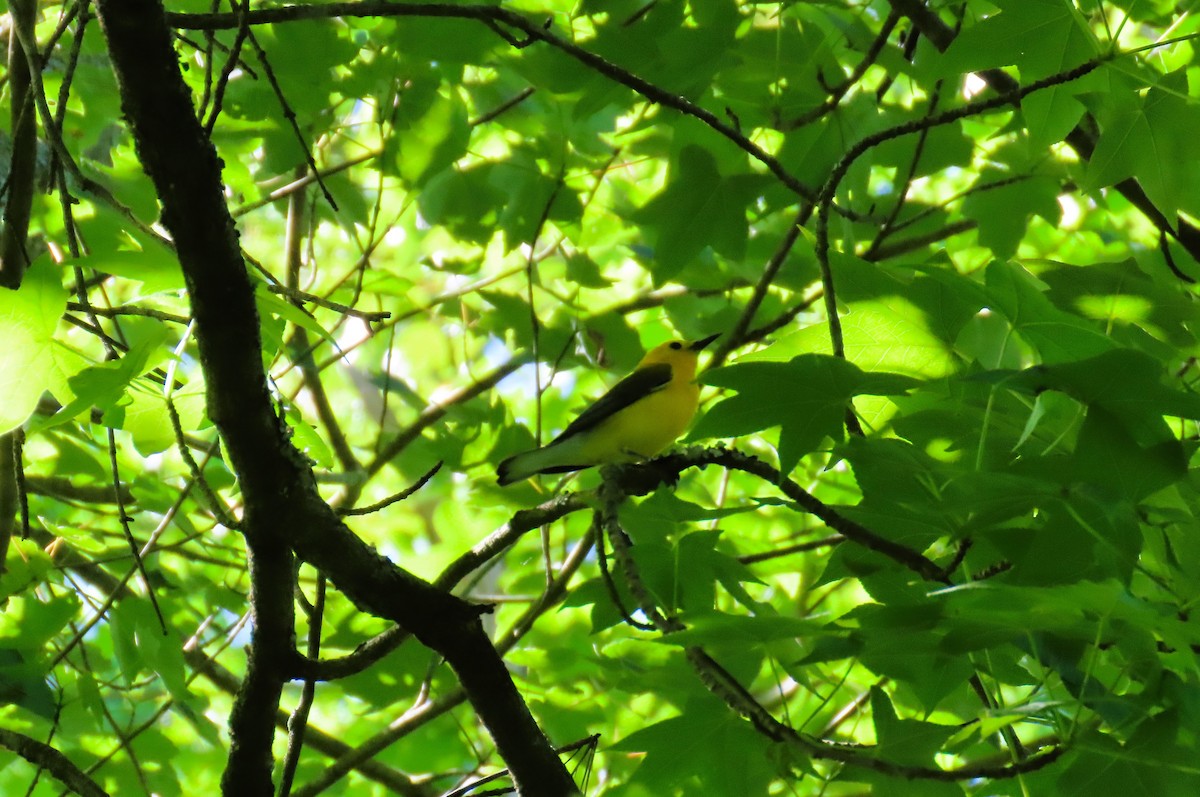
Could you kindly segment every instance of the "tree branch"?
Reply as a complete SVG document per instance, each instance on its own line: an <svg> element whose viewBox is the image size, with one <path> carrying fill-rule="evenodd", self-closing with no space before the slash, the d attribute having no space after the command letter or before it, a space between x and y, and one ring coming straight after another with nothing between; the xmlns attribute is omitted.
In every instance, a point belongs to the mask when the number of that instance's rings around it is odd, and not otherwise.
<svg viewBox="0 0 1200 797"><path fill-rule="evenodd" d="M652 491L661 483L668 482L688 467L703 467L712 464L756 475L774 486L806 512L820 519L831 529L850 541L893 560L927 580L943 584L948 583L944 570L919 552L886 538L837 512L834 508L816 498L765 461L733 449L714 447L691 446L657 458L647 463L621 466L616 471L617 482L624 494L641 495Z"/></svg>
<svg viewBox="0 0 1200 797"><path fill-rule="evenodd" d="M162 222L174 238L192 306L201 365L205 371L209 414L222 435L232 469L238 476L246 506L243 532L251 551L277 560L286 546L323 572L360 608L394 620L448 660L524 795L556 796L578 793L570 775L534 721L479 620L479 610L393 565L351 532L320 497L309 461L290 443L284 422L274 413L261 361L259 326L253 290L223 195L217 154L195 118L190 93L183 82L161 4L155 0L100 0L99 13L121 92L122 108L130 123L141 162L154 183L162 205ZM270 760L260 760L256 774L238 785L244 794L270 787ZM276 573L278 563L260 558L259 565Z"/></svg>
<svg viewBox="0 0 1200 797"><path fill-rule="evenodd" d="M862 138L846 151L832 169L821 190L818 202L815 252L820 266L834 356L844 357L844 346L836 303L833 276L829 259L829 215L838 187L855 161L868 151L887 141L907 135L921 132L965 118L1019 103L1025 96L1046 88L1067 83L1085 75L1109 60L1110 56L1100 56L1076 67L1044 78L1000 95L973 102L942 112L894 126Z"/></svg>
<svg viewBox="0 0 1200 797"><path fill-rule="evenodd" d="M24 41L34 41L34 27L36 16L36 2L32 0L12 0L11 5L7 78L9 86L11 109L12 151L5 187L7 194L4 209L4 225L0 237L0 286L15 290L20 287L28 261L26 241L35 183L37 130L28 58L24 48Z"/></svg>
<svg viewBox="0 0 1200 797"><path fill-rule="evenodd" d="M108 793L93 781L75 764L57 749L17 732L0 728L0 744L31 763L47 771L55 778L76 793L85 797L108 797Z"/></svg>
<svg viewBox="0 0 1200 797"><path fill-rule="evenodd" d="M598 491L595 527L610 538L641 611L669 642L670 634L685 630L687 625L674 615L660 610L649 590L642 583L630 550L631 544L618 519L619 507L628 493L642 494L650 483L690 466L701 466L712 463L758 475L849 539L891 557L915 570L930 570L924 577L945 583L947 579L932 562L839 516L766 463L734 450L694 448L653 461L643 466L610 466L602 472L604 481ZM705 687L772 740L795 746L814 758L836 761L889 775L938 781L957 781L984 778L1008 778L1046 766L1062 755L1066 747L1055 747L1011 765L989 766L971 765L950 769L902 764L873 755L870 747L842 745L806 735L778 719L731 673L702 648L688 644L683 652Z"/></svg>

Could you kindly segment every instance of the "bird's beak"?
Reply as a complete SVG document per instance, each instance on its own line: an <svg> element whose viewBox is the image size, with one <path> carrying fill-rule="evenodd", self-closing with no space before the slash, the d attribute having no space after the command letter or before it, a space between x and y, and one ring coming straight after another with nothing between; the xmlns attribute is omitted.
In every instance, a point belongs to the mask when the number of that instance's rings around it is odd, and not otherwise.
<svg viewBox="0 0 1200 797"><path fill-rule="evenodd" d="M689 345L689 350L698 352L702 350L711 343L720 337L721 333L717 333L694 342Z"/></svg>

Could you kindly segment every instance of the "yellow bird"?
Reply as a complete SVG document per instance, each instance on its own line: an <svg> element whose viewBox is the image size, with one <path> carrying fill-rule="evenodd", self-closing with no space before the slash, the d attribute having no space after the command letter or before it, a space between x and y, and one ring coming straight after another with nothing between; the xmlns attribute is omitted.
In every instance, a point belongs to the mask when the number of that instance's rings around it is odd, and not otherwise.
<svg viewBox="0 0 1200 797"><path fill-rule="evenodd" d="M582 412L559 436L545 446L507 458L497 468L498 484L504 486L540 473L562 473L606 463L637 461L654 457L677 439L691 422L697 408L699 391L695 378L699 352L720 335L716 334L692 343L676 340L659 345L646 354L634 371Z"/></svg>

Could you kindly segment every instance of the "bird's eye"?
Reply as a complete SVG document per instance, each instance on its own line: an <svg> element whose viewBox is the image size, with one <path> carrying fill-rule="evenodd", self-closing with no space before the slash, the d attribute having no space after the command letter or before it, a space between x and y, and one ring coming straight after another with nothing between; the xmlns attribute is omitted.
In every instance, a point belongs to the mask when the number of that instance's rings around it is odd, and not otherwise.
<svg viewBox="0 0 1200 797"><path fill-rule="evenodd" d="M679 350L683 348L683 344L678 341L672 341L669 345L670 348L674 350Z"/></svg>

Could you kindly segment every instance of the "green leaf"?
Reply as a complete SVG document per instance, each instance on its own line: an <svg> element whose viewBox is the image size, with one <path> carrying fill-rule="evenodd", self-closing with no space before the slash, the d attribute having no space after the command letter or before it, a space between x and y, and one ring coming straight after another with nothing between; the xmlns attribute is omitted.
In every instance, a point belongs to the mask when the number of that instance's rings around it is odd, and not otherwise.
<svg viewBox="0 0 1200 797"><path fill-rule="evenodd" d="M29 652L0 645L0 705L15 705L20 706L48 720L54 720L56 712L56 703L55 696L47 683L45 669Z"/></svg>
<svg viewBox="0 0 1200 797"><path fill-rule="evenodd" d="M812 637L821 633L826 628L823 623L801 618L777 616L736 615L717 613L700 615L689 619L687 630L670 633L662 638L662 642L683 647L713 645L750 645Z"/></svg>
<svg viewBox="0 0 1200 797"><path fill-rule="evenodd" d="M569 255L566 260L567 266L567 278L581 287L596 288L605 288L612 284L609 280L605 278L596 262L584 254L579 252Z"/></svg>
<svg viewBox="0 0 1200 797"><path fill-rule="evenodd" d="M9 596L18 594L41 584L49 574L54 573L54 563L46 552L33 541L15 538L11 540L4 572L0 577L0 601L7 601Z"/></svg>
<svg viewBox="0 0 1200 797"><path fill-rule="evenodd" d="M1086 419L1081 429L1074 456L1076 478L1113 489L1127 500L1137 502L1184 477L1187 472L1187 455L1182 445L1176 440L1168 440L1149 446L1140 446L1117 418L1097 404L1089 409Z"/></svg>
<svg viewBox="0 0 1200 797"><path fill-rule="evenodd" d="M476 243L486 243L492 236L497 220L502 197L489 183L489 168L485 166L465 169L448 169L431 178L419 195L418 202L422 215L430 224L443 225L456 234Z"/></svg>
<svg viewBox="0 0 1200 797"><path fill-rule="evenodd" d="M1057 84L1027 95L1021 101L1022 114L1027 125L1030 147L1039 150L1045 149L1067 137L1075 128L1086 111L1085 106L1074 97L1085 83L1085 78L1065 84Z"/></svg>
<svg viewBox="0 0 1200 797"><path fill-rule="evenodd" d="M961 280L903 277L851 255L831 254L839 302L845 305L841 321L846 358L865 370L890 372L920 378L939 378L952 372L955 364L948 355L953 332L979 309L977 291L967 288ZM775 344L780 350L833 352L827 324L814 324L790 335Z"/></svg>
<svg viewBox="0 0 1200 797"><path fill-rule="evenodd" d="M287 321L316 334L330 343L336 344L330 333L321 326L311 314L282 297L270 292L265 282L256 282L255 287L255 299L260 315L264 317L274 317Z"/></svg>
<svg viewBox="0 0 1200 797"><path fill-rule="evenodd" d="M158 385L147 388L135 382L128 392L129 403L123 409L124 416L120 428L130 433L138 452L147 455L161 452L176 445L177 441L162 390ZM172 393L172 400L179 416L182 429L186 432L194 431L201 426L205 418L205 396L202 388L189 387Z"/></svg>
<svg viewBox="0 0 1200 797"><path fill-rule="evenodd" d="M1020 67L1023 79L1034 79L1050 75L1083 62L1095 53L1094 42L1081 15L1071 5L1055 0L995 0L1003 11L961 31L943 55L939 64L940 74L946 76L958 73L977 72L996 67L1015 65Z"/></svg>
<svg viewBox="0 0 1200 797"><path fill-rule="evenodd" d="M1028 179L973 193L963 202L963 214L979 224L979 243L989 247L998 258L1008 258L1015 254L1019 243L1024 236L1030 217L1035 214L1055 225L1062 214L1057 199L1060 189L1058 182L1047 176ZM984 171L977 185L984 186L1003 180L1002 174L994 171Z"/></svg>
<svg viewBox="0 0 1200 797"><path fill-rule="evenodd" d="M39 431L57 426L70 420L90 408L95 407L103 411L105 423L116 428L123 427L126 407L132 402L126 394L134 381L149 369L151 358L161 358L165 354L163 346L168 334L163 324L146 319L146 324L129 323L131 348L120 359L102 363L85 368L68 380L75 398L54 415L33 425L33 429Z"/></svg>
<svg viewBox="0 0 1200 797"><path fill-rule="evenodd" d="M778 155L780 161L805 184L819 186L825 179L844 151L849 137L839 119L823 118L788 135ZM850 109L840 108L838 117L851 117L849 121L857 123L852 127L865 135L875 131L861 106L861 100L856 103L855 98L850 101Z"/></svg>
<svg viewBox="0 0 1200 797"><path fill-rule="evenodd" d="M287 423L293 434L293 442L298 450L322 468L331 469L334 464L333 456L328 446L314 428L301 417L294 407L289 406L285 416Z"/></svg>
<svg viewBox="0 0 1200 797"><path fill-rule="evenodd" d="M1127 259L1118 261L1091 263L1083 267L1070 264L1048 261L1037 264L1037 277L1051 288L1046 295L1059 307L1069 308L1083 317L1104 323L1116 336L1122 329L1137 328L1173 345L1188 345L1193 338L1189 329L1193 310L1190 299L1174 285L1162 283L1136 261Z"/></svg>
<svg viewBox="0 0 1200 797"><path fill-rule="evenodd" d="M1158 444L1169 432L1163 421L1164 416L1200 420L1200 397L1192 392L1170 387L1164 383L1166 376L1163 365L1144 353L1127 349L1114 349L1087 359L1027 369L1013 384L1039 390L1051 389L1059 390L1089 405L1101 407L1122 423L1140 444Z"/></svg>
<svg viewBox="0 0 1200 797"><path fill-rule="evenodd" d="M182 272L177 261L171 253L165 250L148 249L136 251L109 251L72 259L69 264L141 282L143 296L169 291L179 291L185 288Z"/></svg>
<svg viewBox="0 0 1200 797"><path fill-rule="evenodd" d="M975 147L975 141L964 134L960 124L951 124L930 128L923 136L915 134L892 139L874 150L876 165L902 170L900 174L907 174L917 156L918 145L920 148L920 159L916 161L916 169L912 171L914 178L930 175L952 166L963 166L969 164Z"/></svg>
<svg viewBox="0 0 1200 797"><path fill-rule="evenodd" d="M46 601L40 600L31 595L11 597L5 611L0 617L0 644L32 653L38 652L80 612L80 601L73 595L66 595Z"/></svg>
<svg viewBox="0 0 1200 797"><path fill-rule="evenodd" d="M670 793L681 785L690 784L689 790L708 795L728 795L732 797L764 793L774 773L762 753L771 743L752 730L747 722L731 714L723 704L710 698L700 701L694 701L682 715L639 729L613 745L612 750L644 753L645 757L635 774L635 781L659 794Z"/></svg>
<svg viewBox="0 0 1200 797"><path fill-rule="evenodd" d="M992 308L1006 316L1015 331L1039 352L1044 362L1052 363L1076 360L1096 355L1113 348L1113 342L1095 325L1056 307L1046 298L1043 287L1027 271L1017 264L994 261L986 268L986 285Z"/></svg>
<svg viewBox="0 0 1200 797"><path fill-rule="evenodd" d="M67 379L78 367L75 360L56 345L54 337L58 322L66 308L67 295L60 282L58 272L43 261L27 269L21 289L14 291L0 288L0 339L5 343L0 348L0 411L0 434L8 432L25 422L33 412L43 393L48 390L63 403L68 402L72 395Z"/></svg>
<svg viewBox="0 0 1200 797"><path fill-rule="evenodd" d="M328 103L329 94L335 85L331 79L335 69L352 58L359 49L351 38L340 35L337 24L326 20L314 20L302 25L277 24L263 27L255 33L259 43L268 54L273 70L292 109L302 118L323 110ZM265 98L273 110L279 103L268 90Z"/></svg>
<svg viewBox="0 0 1200 797"><path fill-rule="evenodd" d="M956 529L955 517L942 506L940 492L936 486L945 482L947 475L939 464L918 449L900 440L888 439L862 439L853 437L833 451L836 457L845 459L852 467L863 498L856 506L842 510L848 516L869 528L885 530L888 538L919 551L923 550L939 538L952 535Z"/></svg>
<svg viewBox="0 0 1200 797"><path fill-rule="evenodd" d="M533 244L535 235L546 235L545 221L568 223L577 222L583 211L578 196L565 184L543 173L534 158L527 152L518 152L507 162L497 164L492 173L492 186L508 195L499 219L499 226L504 231L506 247L510 250L523 243Z"/></svg>
<svg viewBox="0 0 1200 797"><path fill-rule="evenodd" d="M877 741L877 752L883 758L912 766L931 766L935 755L957 730L954 726L941 725L913 720L902 720L898 718L890 700L882 689L873 686L870 700Z"/></svg>
<svg viewBox="0 0 1200 797"><path fill-rule="evenodd" d="M702 417L689 436L689 440L741 436L780 425L780 461L785 473L790 471L802 456L816 449L825 437L840 441L848 400L856 395L895 395L916 387L917 381L899 375L865 372L846 360L825 355L810 354L799 356L786 363L761 362L738 364L709 372L703 380L708 384L736 390L738 395L719 402Z"/></svg>
<svg viewBox="0 0 1200 797"><path fill-rule="evenodd" d="M137 649L148 668L160 677L174 699L187 704L193 699L187 684L187 667L181 646L172 642L171 634L165 634L149 601L133 601L132 610L135 617Z"/></svg>
<svg viewBox="0 0 1200 797"><path fill-rule="evenodd" d="M398 16L395 20L395 32L392 44L405 60L463 64L474 64L486 62L491 51L502 45L501 41L485 26L473 20L428 18L412 19Z"/></svg>
<svg viewBox="0 0 1200 797"><path fill-rule="evenodd" d="M875 673L903 682L921 702L927 712L932 712L949 695L967 683L974 671L969 661L962 657L949 654L941 648L941 608L927 599L919 603L896 606L865 605L851 614L861 628L855 635L861 641L857 656L858 661Z"/></svg>
<svg viewBox="0 0 1200 797"><path fill-rule="evenodd" d="M1056 793L1069 797L1089 797L1093 795L1152 794L1185 794L1200 787L1200 775L1192 764L1181 761L1163 762L1158 756L1167 751L1161 746L1137 745L1137 753L1117 741L1102 733L1085 733L1081 740L1083 745L1074 760L1058 774Z"/></svg>
<svg viewBox="0 0 1200 797"><path fill-rule="evenodd" d="M721 254L734 259L741 257L745 249L748 232L747 205L765 184L765 178L749 175L722 176L718 173L716 162L708 151L698 146L688 146L681 152L678 165L665 189L637 212L634 219L654 232L653 240L655 251L652 271L658 284L673 278L708 245Z"/></svg>
<svg viewBox="0 0 1200 797"><path fill-rule="evenodd" d="M1200 142L1188 132L1200 125L1200 109L1186 99L1187 76L1181 71L1166 76L1142 98L1135 102L1123 104L1104 124L1094 152L1089 160L1082 189L1091 192L1116 183L1131 176L1136 176L1146 193L1163 214L1173 218L1181 207L1194 211L1199 205L1192 195L1200 170L1196 163L1200 155Z"/></svg>
<svg viewBox="0 0 1200 797"><path fill-rule="evenodd" d="M396 164L396 173L410 184L420 186L462 157L466 152L470 136L466 107L457 92L436 95L432 104L419 118L413 119L402 117L398 122L399 131L388 142L388 149ZM403 111L409 107L406 102L401 107Z"/></svg>

